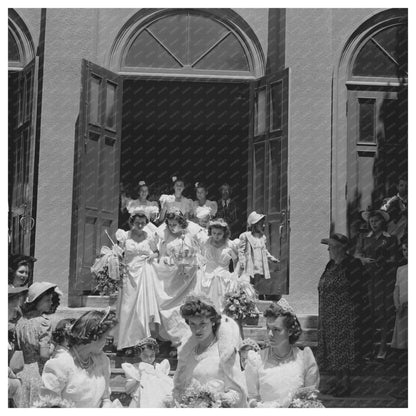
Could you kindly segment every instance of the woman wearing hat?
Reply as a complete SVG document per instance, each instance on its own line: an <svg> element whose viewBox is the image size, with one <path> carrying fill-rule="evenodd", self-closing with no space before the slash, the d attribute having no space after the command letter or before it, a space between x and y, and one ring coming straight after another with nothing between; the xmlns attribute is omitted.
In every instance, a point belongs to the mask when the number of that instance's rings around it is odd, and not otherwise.
<svg viewBox="0 0 416 416"><path fill-rule="evenodd" d="M293 397L299 390L305 388L318 389L320 379L318 367L311 349L307 346L302 350L294 345L302 331L298 320L293 310L284 298L270 305L264 312L266 320L267 330L270 346L259 352L249 351L245 370L249 399L249 407L289 407Z"/></svg>
<svg viewBox="0 0 416 416"><path fill-rule="evenodd" d="M131 231L117 230L116 237L124 253L124 259L127 274L124 278L118 302L118 315L119 323L117 341L117 346L119 350L133 347L142 339L151 335L151 329L160 324L160 320L157 296L157 288L158 279L154 259L158 257L158 251L155 239L148 225L149 219L145 212L139 209L133 212L129 220Z"/></svg>
<svg viewBox="0 0 416 416"><path fill-rule="evenodd" d="M366 319L363 313L368 313L366 306L366 289L363 283L363 270L361 262L348 254L349 240L346 236L336 233L329 238L321 240L322 244L328 245L330 260L326 266L318 284L319 300L318 333L318 350L317 357L321 370L326 370L334 376L334 380L327 386L326 393L331 393L338 396L348 396L351 390L350 373L356 369L360 364L365 343L363 336L363 323Z"/></svg>
<svg viewBox="0 0 416 416"><path fill-rule="evenodd" d="M253 211L247 218L248 231L240 234L239 259L240 268L239 277L244 272L250 278L250 282L259 294L259 298L264 298L270 291L266 280L270 279L269 261L279 264L280 260L271 255L267 249L266 244L266 236L264 235L265 223L265 215Z"/></svg>
<svg viewBox="0 0 416 416"><path fill-rule="evenodd" d="M363 219L368 222L370 232L359 236L356 247L355 256L360 259L364 267L368 286L368 293L373 324L372 333L373 339L377 328L381 328L381 336L377 359L384 360L386 356L388 332L393 330L394 324L394 309L393 296L397 263L398 246L396 237L389 234L385 231L389 216L384 210L375 210L371 211L366 211L362 213Z"/></svg>
<svg viewBox="0 0 416 416"><path fill-rule="evenodd" d="M27 299L22 308L23 315L18 322L16 326L16 338L19 349L22 350L25 364L20 376L22 383L22 393L17 407L31 407L38 398L43 365L49 358L52 351L51 344L51 325L47 313L51 310L53 293L58 292L56 284L45 282L35 282L29 287Z"/></svg>
<svg viewBox="0 0 416 416"><path fill-rule="evenodd" d="M41 398L57 398L65 400L79 408L88 408L111 407L110 392L110 377L111 371L109 359L103 351L107 338L117 323L114 312L108 308L104 310L94 310L86 312L76 320L69 331L70 345L69 351L62 351L46 363L42 376Z"/></svg>
<svg viewBox="0 0 416 416"><path fill-rule="evenodd" d="M237 351L241 340L238 326L231 318L220 315L210 300L202 296L196 296L190 295L180 309L181 316L189 326L191 335L183 344L178 355L178 365L175 374L173 395L179 402L182 395L188 387L198 385L209 389L223 402L227 402L226 407L247 407L247 400L246 385L243 372L241 370Z"/></svg>

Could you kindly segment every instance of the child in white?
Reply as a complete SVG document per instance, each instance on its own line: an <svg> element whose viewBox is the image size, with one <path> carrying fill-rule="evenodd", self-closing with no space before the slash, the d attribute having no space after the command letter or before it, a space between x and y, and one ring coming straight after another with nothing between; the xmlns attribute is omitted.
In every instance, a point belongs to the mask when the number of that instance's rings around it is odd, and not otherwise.
<svg viewBox="0 0 416 416"><path fill-rule="evenodd" d="M165 404L171 397L173 386L173 379L169 377L170 365L167 359L163 360L160 364L155 363L156 355L158 351L158 345L155 339L148 337L139 342L137 346L140 356L141 362L133 365L128 363L123 363L122 367L127 377L126 392L132 396L129 407L136 408L161 408L166 407Z"/></svg>
<svg viewBox="0 0 416 416"><path fill-rule="evenodd" d="M401 349L408 349L408 335L408 264L401 266L397 270L395 287L393 295L394 303L396 311L396 317L395 324L391 346L392 348ZM403 255L407 260L408 254L407 242L402 244Z"/></svg>
<svg viewBox="0 0 416 416"><path fill-rule="evenodd" d="M247 218L248 231L240 234L239 261L240 266L239 277L244 273L250 278L250 282L261 296L269 293L267 288L264 284L265 279L270 279L270 272L268 262L278 263L281 261L270 254L266 247L266 236L264 235L265 221L265 215L259 214L254 211Z"/></svg>

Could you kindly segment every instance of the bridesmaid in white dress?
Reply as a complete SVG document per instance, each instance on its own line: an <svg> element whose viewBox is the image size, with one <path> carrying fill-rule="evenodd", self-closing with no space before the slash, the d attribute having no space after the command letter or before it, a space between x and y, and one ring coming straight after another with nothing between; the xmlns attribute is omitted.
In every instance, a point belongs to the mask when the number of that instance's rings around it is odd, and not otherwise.
<svg viewBox="0 0 416 416"><path fill-rule="evenodd" d="M161 204L161 209L159 221L161 222L165 220L166 213L175 209L181 211L185 218L190 218L192 214L193 205L192 204L192 200L185 197L182 194L185 188L185 184L183 180L173 175L172 179L174 192L173 195L168 195L162 194L159 200Z"/></svg>
<svg viewBox="0 0 416 416"><path fill-rule="evenodd" d="M195 182L195 189L197 201L193 201L193 216L196 217L196 211L198 207L206 207L210 209L211 218L214 218L218 210L217 202L213 201L207 199L207 193L208 195L207 187L201 182Z"/></svg>
<svg viewBox="0 0 416 416"><path fill-rule="evenodd" d="M311 349L307 346L302 350L294 345L301 333L301 328L298 320L293 310L283 298L276 303L272 303L263 314L267 320L267 327L270 346L259 353L249 350L245 370L245 374L247 383L250 407L289 407L293 397L302 388L318 389L320 379L318 367Z"/></svg>
<svg viewBox="0 0 416 416"><path fill-rule="evenodd" d="M199 296L189 296L180 309L182 316L190 327L191 335L178 351L178 365L174 378L174 385L173 396L177 401L188 387L198 385L208 388L216 394L218 400L226 401L230 407L247 407L247 393L244 375L241 369L237 352L241 340L238 325L229 317L221 316L209 299Z"/></svg>
<svg viewBox="0 0 416 416"><path fill-rule="evenodd" d="M138 190L139 198L134 200L130 199L126 206L128 213L129 211L130 216L134 211L141 210L147 213L149 218L151 222L155 222L158 218L159 214L159 206L157 202L148 200L149 192L149 188L145 181L139 181L139 186Z"/></svg>
<svg viewBox="0 0 416 416"><path fill-rule="evenodd" d="M222 312L223 308L223 301L225 293L234 289L237 283L236 273L230 273L229 269L230 261L232 261L234 266L238 256L238 238L234 241L229 240L230 234L230 230L227 223L221 219L217 219L210 222L208 228L208 239L202 247L202 256L205 263L201 269L201 279L198 280L198 286L196 291L208 297L214 304L217 310Z"/></svg>
<svg viewBox="0 0 416 416"><path fill-rule="evenodd" d="M118 316L119 322L117 348L121 349L135 346L140 340L151 335L151 329L156 330L155 326L161 322L159 313L157 295L159 288L156 268L153 260L158 257L158 253L155 236L148 227L149 219L143 211L137 211L130 218L129 222L131 227L131 231L117 230L116 237L121 247L124 251L124 262L127 267L127 275L124 279L118 302Z"/></svg>
<svg viewBox="0 0 416 416"><path fill-rule="evenodd" d="M184 215L178 209L166 213L166 222L158 227L159 246L160 256L157 269L160 286L158 297L160 312L162 323L159 334L163 338L168 339L177 345L181 342L182 338L189 335L189 330L185 322L180 315L179 309L187 295L195 290L197 282L198 259L201 244L198 240L201 229L198 225L187 221Z"/></svg>

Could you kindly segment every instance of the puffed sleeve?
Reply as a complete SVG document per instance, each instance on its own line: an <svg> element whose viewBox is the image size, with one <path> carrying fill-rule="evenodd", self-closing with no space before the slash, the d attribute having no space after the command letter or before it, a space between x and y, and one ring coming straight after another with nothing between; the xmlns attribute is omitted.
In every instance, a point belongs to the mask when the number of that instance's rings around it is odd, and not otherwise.
<svg viewBox="0 0 416 416"><path fill-rule="evenodd" d="M218 209L218 205L216 201L211 201L210 203L211 213L211 217L215 217L216 213L217 215Z"/></svg>
<svg viewBox="0 0 416 416"><path fill-rule="evenodd" d="M117 241L119 241L120 242L122 247L124 247L125 244L127 239L127 231L120 229L118 229L115 234Z"/></svg>
<svg viewBox="0 0 416 416"><path fill-rule="evenodd" d="M67 383L68 377L68 364L65 359L65 356L58 356L58 357L48 360L45 365L43 370L42 377L42 386L40 392L40 397L44 396L61 397L62 393Z"/></svg>
<svg viewBox="0 0 416 416"><path fill-rule="evenodd" d="M320 380L320 376L318 366L312 351L309 347L305 347L303 351L304 375L304 387L312 387L318 389Z"/></svg>
<svg viewBox="0 0 416 416"><path fill-rule="evenodd" d="M245 255L246 251L247 240L246 233L242 233L239 238L240 242L239 243L238 253L238 257L240 265L245 265L246 261Z"/></svg>
<svg viewBox="0 0 416 416"><path fill-rule="evenodd" d="M42 317L41 321L40 321L37 330L38 328L38 339L40 347L46 347L48 348L51 342L51 324L48 318Z"/></svg>
<svg viewBox="0 0 416 416"><path fill-rule="evenodd" d="M248 393L249 400L254 399L259 401L261 400L259 388L259 376L258 372L262 362L260 355L256 352L251 350L248 353L245 370L245 375Z"/></svg>

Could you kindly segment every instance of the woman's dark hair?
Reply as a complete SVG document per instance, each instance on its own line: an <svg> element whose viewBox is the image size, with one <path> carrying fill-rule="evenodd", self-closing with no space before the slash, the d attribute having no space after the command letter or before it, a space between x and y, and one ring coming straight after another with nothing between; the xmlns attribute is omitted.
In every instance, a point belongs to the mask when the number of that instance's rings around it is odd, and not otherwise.
<svg viewBox="0 0 416 416"><path fill-rule="evenodd" d="M21 309L23 314L24 315L35 310L36 310L37 305L41 300L45 296L50 294L54 295L56 292L54 286L43 293L32 302L28 303L26 302L22 305ZM47 314L51 314L50 310L43 313ZM59 299L59 294L56 294L58 297ZM52 300L53 302L53 298L52 296Z"/></svg>
<svg viewBox="0 0 416 416"><path fill-rule="evenodd" d="M71 346L76 345L88 344L99 339L104 334L117 325L116 314L114 311L101 310L103 311L93 310L85 313L75 321L69 333L69 338Z"/></svg>
<svg viewBox="0 0 416 416"><path fill-rule="evenodd" d="M214 228L222 230L224 233L224 240L225 240L229 239L231 234L229 226L225 220L221 218L219 218L213 220L209 222L208 229L208 236L212 236L212 229Z"/></svg>
<svg viewBox="0 0 416 416"><path fill-rule="evenodd" d="M184 186L185 187L186 187L185 182L182 178L178 176L177 178L176 176L176 180L175 178L174 180L172 176L172 185L174 188L174 185L178 182L182 182Z"/></svg>
<svg viewBox="0 0 416 416"><path fill-rule="evenodd" d="M11 257L9 257L8 280L8 284L12 285L14 281L16 271L22 266L24 266L28 267L29 274L30 272L31 267L36 260L36 259L30 256L16 255ZM27 282L23 283L27 285Z"/></svg>
<svg viewBox="0 0 416 416"><path fill-rule="evenodd" d="M200 188L205 190L206 193L208 193L208 189L206 185L204 184L206 183L201 182L197 182L195 185L195 189L196 189Z"/></svg>
<svg viewBox="0 0 416 416"><path fill-rule="evenodd" d="M51 304L52 302L51 309L45 314L51 314L55 313L57 309L60 304L60 296L55 290L52 294Z"/></svg>
<svg viewBox="0 0 416 416"><path fill-rule="evenodd" d="M168 220L176 220L181 228L184 229L186 229L188 225L188 222L183 213L179 210L174 210L176 211L171 211L166 214L165 222L167 226L168 224Z"/></svg>
<svg viewBox="0 0 416 416"><path fill-rule="evenodd" d="M302 332L301 326L295 314L283 308L277 303L272 303L264 312L263 314L265 318L271 318L276 319L281 316L284 317L284 322L286 327L289 332L289 343L294 344L299 338Z"/></svg>
<svg viewBox="0 0 416 416"><path fill-rule="evenodd" d="M129 223L130 227L132 227L136 218L144 218L146 221L146 223L149 223L149 218L143 213L139 212L139 213L134 214L129 217Z"/></svg>
<svg viewBox="0 0 416 416"><path fill-rule="evenodd" d="M54 331L52 333L52 341L56 344L60 345L66 340L70 341L69 340L69 332L70 328L74 323L77 320L74 318L66 318L61 320L57 323L57 324Z"/></svg>
<svg viewBox="0 0 416 416"><path fill-rule="evenodd" d="M215 307L209 304L204 302L201 298L192 296L188 298L185 302L180 308L180 313L184 320L189 326L189 319L196 316L200 317L206 317L210 319L214 323L213 327L213 331L215 335L221 321L221 315L216 311Z"/></svg>

